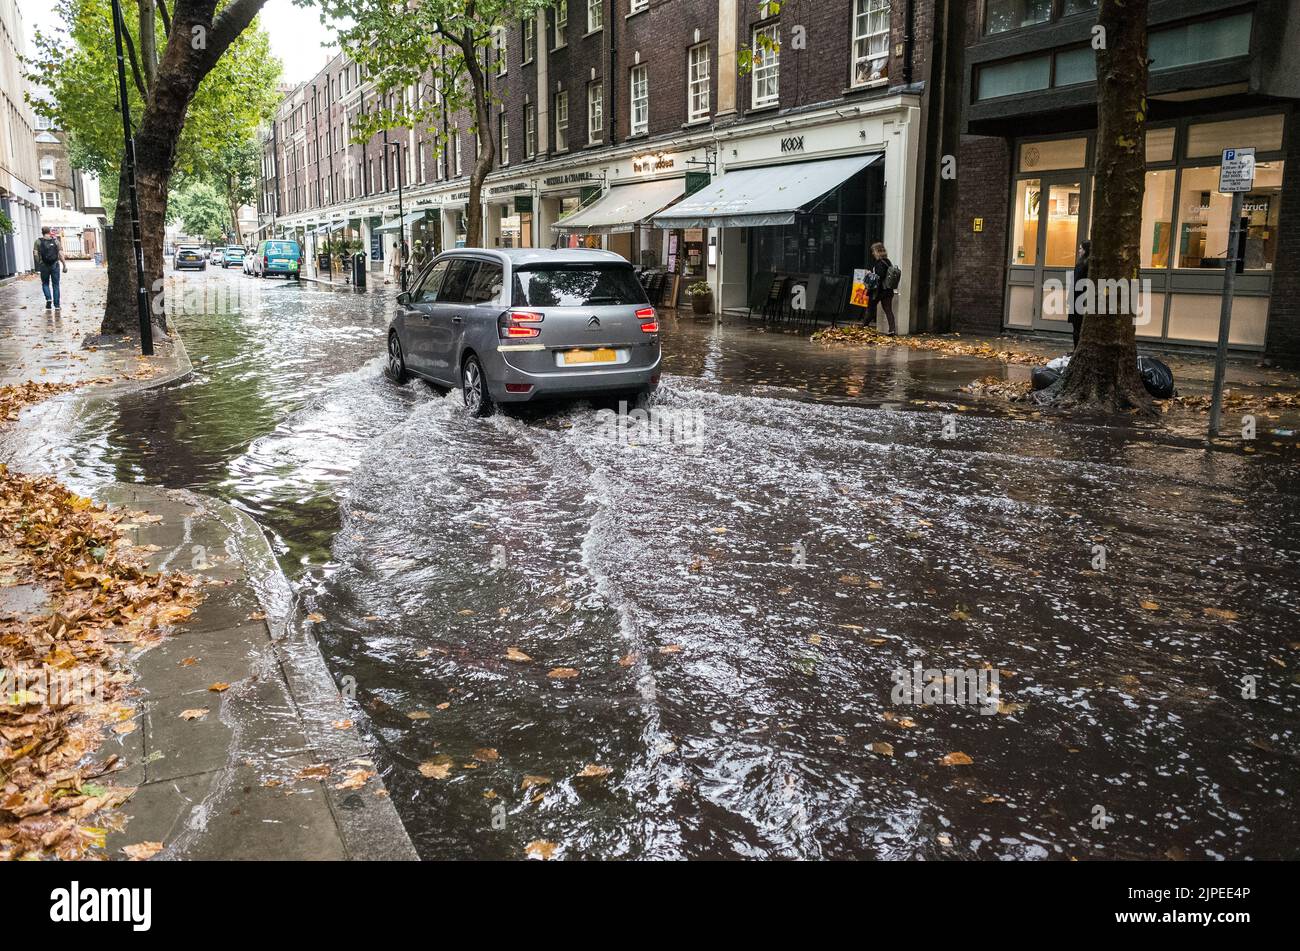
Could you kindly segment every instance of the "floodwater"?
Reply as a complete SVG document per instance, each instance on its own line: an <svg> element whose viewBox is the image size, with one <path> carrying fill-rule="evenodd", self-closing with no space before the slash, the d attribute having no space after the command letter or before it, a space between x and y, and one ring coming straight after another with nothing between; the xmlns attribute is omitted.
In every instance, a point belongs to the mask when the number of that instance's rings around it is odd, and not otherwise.
<svg viewBox="0 0 1300 951"><path fill-rule="evenodd" d="M144 481L214 493L251 513L269 533L317 633L336 679L355 678L357 711L393 800L423 857L522 857L531 842L554 843L557 858L1283 858L1300 853L1298 709L1300 705L1300 540L1296 466L1276 458L1209 452L1059 420L933 410L948 365L939 357L887 365L817 348L802 339L665 317L666 372L650 418L613 423L611 409L575 403L471 420L450 396L418 382L396 387L381 375L389 297L269 283L227 273L184 278L257 292L235 311L177 318L197 372L191 383L117 401L48 442L52 460L73 482ZM937 670L941 687L912 698L910 684Z"/></svg>

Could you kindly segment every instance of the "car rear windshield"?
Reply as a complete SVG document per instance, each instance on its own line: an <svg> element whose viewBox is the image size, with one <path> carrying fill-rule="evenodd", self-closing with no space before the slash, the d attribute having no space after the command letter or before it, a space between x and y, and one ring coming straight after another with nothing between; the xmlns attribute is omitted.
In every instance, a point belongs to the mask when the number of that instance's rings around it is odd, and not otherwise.
<svg viewBox="0 0 1300 951"><path fill-rule="evenodd" d="M296 245L291 242L268 241L266 247L266 252L271 254L292 255L296 254Z"/></svg>
<svg viewBox="0 0 1300 951"><path fill-rule="evenodd" d="M610 305L634 305L647 304L648 300L630 265L579 264L566 264L553 266L538 266L514 271L513 306L551 307L568 307Z"/></svg>

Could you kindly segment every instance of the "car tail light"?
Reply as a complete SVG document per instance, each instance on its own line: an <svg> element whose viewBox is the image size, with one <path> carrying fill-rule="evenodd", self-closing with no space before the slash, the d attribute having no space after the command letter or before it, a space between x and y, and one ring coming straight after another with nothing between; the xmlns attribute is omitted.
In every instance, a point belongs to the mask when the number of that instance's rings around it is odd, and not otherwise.
<svg viewBox="0 0 1300 951"><path fill-rule="evenodd" d="M542 331L535 324L543 322L544 314L536 312L511 310L502 314L498 321L499 335L502 339L512 339L538 337Z"/></svg>
<svg viewBox="0 0 1300 951"><path fill-rule="evenodd" d="M507 383L505 388L508 393L527 394L533 390L533 384L513 383Z"/></svg>
<svg viewBox="0 0 1300 951"><path fill-rule="evenodd" d="M657 333L659 330L659 325L656 318L656 311L652 308L641 308L636 311L636 318L642 322L640 328L643 333Z"/></svg>

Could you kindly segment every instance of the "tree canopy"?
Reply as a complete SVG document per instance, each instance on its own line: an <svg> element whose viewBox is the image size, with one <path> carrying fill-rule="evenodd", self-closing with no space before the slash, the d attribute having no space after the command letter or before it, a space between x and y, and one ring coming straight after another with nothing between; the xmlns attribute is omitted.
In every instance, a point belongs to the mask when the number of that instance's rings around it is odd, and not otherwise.
<svg viewBox="0 0 1300 951"><path fill-rule="evenodd" d="M113 206L123 149L121 118L117 106L116 63L110 0L54 0L66 33L37 32L34 52L28 59L29 78L45 93L32 102L37 112L67 134L70 159L75 166L97 174L104 188L106 206ZM255 140L256 128L271 116L277 102L281 64L271 55L268 36L255 26L241 33L200 84L188 110L177 151L176 172L181 181L199 178L220 186L225 179L225 159ZM157 64L149 59L161 55L170 21L157 13L167 5L144 4L146 15L135 0L121 0L126 25L127 85L133 120L139 122ZM150 31L153 43L140 41Z"/></svg>

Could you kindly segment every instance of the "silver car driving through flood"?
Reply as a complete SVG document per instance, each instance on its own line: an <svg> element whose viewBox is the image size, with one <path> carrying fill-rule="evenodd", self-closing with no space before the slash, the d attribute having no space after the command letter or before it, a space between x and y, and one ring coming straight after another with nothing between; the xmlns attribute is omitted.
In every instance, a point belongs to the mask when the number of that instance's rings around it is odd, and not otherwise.
<svg viewBox="0 0 1300 951"><path fill-rule="evenodd" d="M450 250L432 260L398 298L397 312L389 328L387 374L400 383L413 374L439 385L462 388L466 407L475 415L488 416L495 404L608 393L643 394L658 386L661 355L658 319L630 264L616 253L584 249L463 249Z"/></svg>

